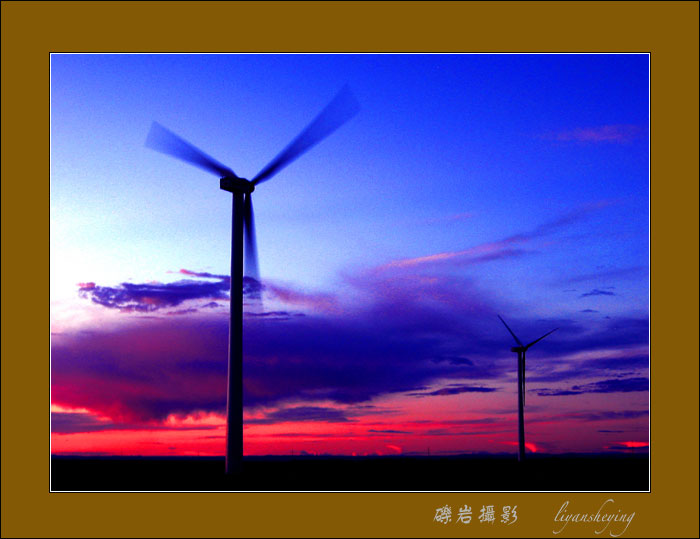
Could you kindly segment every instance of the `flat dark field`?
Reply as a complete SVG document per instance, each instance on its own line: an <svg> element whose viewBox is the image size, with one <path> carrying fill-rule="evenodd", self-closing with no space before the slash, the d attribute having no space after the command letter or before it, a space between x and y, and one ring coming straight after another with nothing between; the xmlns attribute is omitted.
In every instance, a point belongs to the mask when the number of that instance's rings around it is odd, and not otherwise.
<svg viewBox="0 0 700 539"><path fill-rule="evenodd" d="M225 477L223 457L84 457L52 456L51 491L349 491L648 491L648 455L623 455L534 455L522 464L513 456L440 456L353 457L245 457L243 473Z"/></svg>

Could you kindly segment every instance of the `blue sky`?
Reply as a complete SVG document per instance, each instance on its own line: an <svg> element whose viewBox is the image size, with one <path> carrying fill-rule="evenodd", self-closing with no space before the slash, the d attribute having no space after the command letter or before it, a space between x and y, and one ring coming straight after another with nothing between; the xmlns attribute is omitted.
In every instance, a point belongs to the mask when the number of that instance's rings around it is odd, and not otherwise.
<svg viewBox="0 0 700 539"><path fill-rule="evenodd" d="M112 255L136 279L145 265L151 271L206 266L218 273L227 269L229 199L212 176L153 152L142 145L152 120L158 120L246 177L254 176L318 111L346 81L362 105L361 114L255 194L261 265L266 276L327 285L343 267L460 249L533 228L580 205L606 199L616 204L598 224L637 238L633 246L625 239L580 246L582 263L592 270L603 264L638 265L645 262L647 220L647 148L643 138L634 144L555 143L547 135L606 125L646 125L648 121L647 57L643 55L269 55L156 55L52 55L52 217L62 224L74 220L70 235ZM474 217L437 226L433 221L464 214Z"/></svg>
<svg viewBox="0 0 700 539"><path fill-rule="evenodd" d="M245 177L251 178L300 132L345 83L360 102L360 114L253 193L262 281L308 296L307 307L317 298L332 297L344 305L362 305L369 276L376 278L371 288L409 276L468 284L454 292L470 291L535 333L557 319L567 321L583 331L593 331L619 320L648 318L648 55L52 55L51 59L51 278L52 321L58 333L72 319L98 325L99 316L86 297L79 297L78 282L116 288L122 283L173 283L183 278L179 270L227 275L230 262L230 195L218 189L218 178L143 146L152 121L158 121ZM496 318L490 337L505 337ZM625 348L611 340L605 350ZM282 294L269 305L282 305ZM633 345L645 347L644 337Z"/></svg>

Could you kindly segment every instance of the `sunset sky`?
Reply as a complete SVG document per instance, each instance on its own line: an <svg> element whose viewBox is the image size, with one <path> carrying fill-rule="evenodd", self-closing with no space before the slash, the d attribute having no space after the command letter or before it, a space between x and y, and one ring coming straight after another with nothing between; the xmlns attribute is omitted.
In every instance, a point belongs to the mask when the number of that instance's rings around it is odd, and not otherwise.
<svg viewBox="0 0 700 539"><path fill-rule="evenodd" d="M348 84L360 104L359 114L254 192L260 271L265 288L262 307L247 304L244 325L244 454L377 454L511 452L517 451L517 376L513 340L496 316L501 314L524 343L560 328L528 352L525 425L528 450L542 453L645 451L648 441L649 55L51 55L51 437L53 454L224 455L231 201L214 176L143 146L152 121L161 123L245 177L251 178L306 126L343 85Z"/></svg>

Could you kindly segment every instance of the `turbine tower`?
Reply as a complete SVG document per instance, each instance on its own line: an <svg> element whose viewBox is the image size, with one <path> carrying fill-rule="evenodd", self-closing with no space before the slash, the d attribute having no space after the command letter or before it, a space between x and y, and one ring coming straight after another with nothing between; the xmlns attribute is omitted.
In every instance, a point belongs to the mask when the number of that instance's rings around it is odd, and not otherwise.
<svg viewBox="0 0 700 539"><path fill-rule="evenodd" d="M303 131L251 180L237 176L234 172L177 135L156 122L152 126L146 141L147 147L177 158L220 177L220 189L230 192L233 198L232 211L229 344L228 351L226 474L238 472L242 469L243 445L243 389L242 354L243 293L244 275L249 278L247 284L251 296L259 299L261 287L258 271L257 252L251 195L256 186L272 177L301 155L337 129L359 111L359 105L346 85ZM244 268L244 244L245 248L245 273Z"/></svg>
<svg viewBox="0 0 700 539"><path fill-rule="evenodd" d="M511 352L517 352L518 362L518 432L519 436L518 461L522 462L525 458L524 412L525 388L525 361L526 351L532 346L558 329L554 329L527 345L523 345L522 343L499 314L499 318L513 337L518 346L511 348Z"/></svg>

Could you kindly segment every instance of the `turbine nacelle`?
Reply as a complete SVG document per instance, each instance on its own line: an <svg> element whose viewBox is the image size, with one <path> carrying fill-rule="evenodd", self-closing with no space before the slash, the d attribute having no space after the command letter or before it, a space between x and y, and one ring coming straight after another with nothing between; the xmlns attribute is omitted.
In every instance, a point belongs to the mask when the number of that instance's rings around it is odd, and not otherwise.
<svg viewBox="0 0 700 539"><path fill-rule="evenodd" d="M235 176L228 176L220 178L220 189L233 193L238 193L249 194L253 192L256 186L250 181L246 179Z"/></svg>
<svg viewBox="0 0 700 539"><path fill-rule="evenodd" d="M527 347L512 347L510 350L517 353L519 352L523 352L527 350Z"/></svg>

